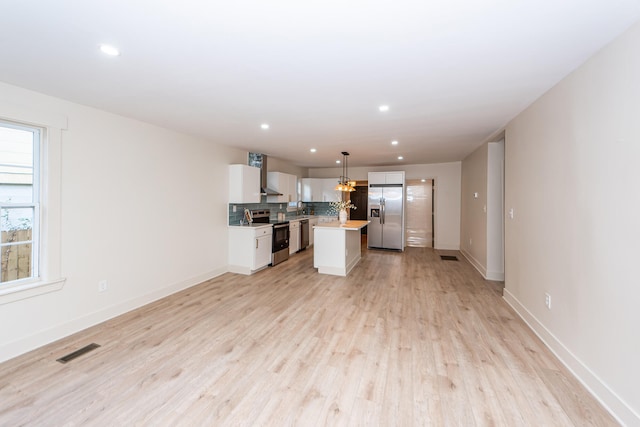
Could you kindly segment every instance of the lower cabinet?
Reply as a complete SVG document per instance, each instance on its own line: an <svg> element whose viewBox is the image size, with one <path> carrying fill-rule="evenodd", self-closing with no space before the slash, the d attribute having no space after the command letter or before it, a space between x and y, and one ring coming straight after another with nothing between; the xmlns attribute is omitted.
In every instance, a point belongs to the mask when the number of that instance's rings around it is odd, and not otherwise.
<svg viewBox="0 0 640 427"><path fill-rule="evenodd" d="M271 261L272 241L272 225L266 225L261 227L233 226L229 226L229 246L228 267L230 272L249 275L268 266Z"/></svg>
<svg viewBox="0 0 640 427"><path fill-rule="evenodd" d="M252 270L257 270L267 266L271 263L272 247L272 234L270 233L256 238L255 254L252 266ZM271 226L268 231L272 231Z"/></svg>

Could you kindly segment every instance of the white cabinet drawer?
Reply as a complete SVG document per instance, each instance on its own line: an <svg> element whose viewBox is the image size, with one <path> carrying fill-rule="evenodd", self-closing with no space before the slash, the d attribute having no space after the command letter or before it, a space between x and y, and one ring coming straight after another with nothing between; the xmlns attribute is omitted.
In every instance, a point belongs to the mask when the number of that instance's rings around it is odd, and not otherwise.
<svg viewBox="0 0 640 427"><path fill-rule="evenodd" d="M266 235L271 235L272 233L272 227L265 227L261 228L255 229L255 237L258 237Z"/></svg>

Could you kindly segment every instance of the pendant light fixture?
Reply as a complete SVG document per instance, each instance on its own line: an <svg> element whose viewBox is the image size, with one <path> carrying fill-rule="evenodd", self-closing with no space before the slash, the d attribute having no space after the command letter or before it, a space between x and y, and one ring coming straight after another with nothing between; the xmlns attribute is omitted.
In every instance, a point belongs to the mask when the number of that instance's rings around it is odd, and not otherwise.
<svg viewBox="0 0 640 427"><path fill-rule="evenodd" d="M355 188L352 186L356 184L349 181L348 174L348 169L347 160L349 153L345 151L341 153L343 155L343 159L342 163L343 167L342 176L340 177L338 185L335 188L336 191L351 192L355 191Z"/></svg>

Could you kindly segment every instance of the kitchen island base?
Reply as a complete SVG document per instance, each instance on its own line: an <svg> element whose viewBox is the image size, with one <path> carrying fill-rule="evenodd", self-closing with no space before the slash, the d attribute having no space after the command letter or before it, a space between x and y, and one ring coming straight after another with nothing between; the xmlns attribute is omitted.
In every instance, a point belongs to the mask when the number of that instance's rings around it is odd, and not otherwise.
<svg viewBox="0 0 640 427"><path fill-rule="evenodd" d="M345 276L355 267L361 258L361 228L367 225L369 221L347 221L347 223L342 225L338 221L329 223L319 224L313 228L314 236L314 268L317 268L319 273L332 275Z"/></svg>

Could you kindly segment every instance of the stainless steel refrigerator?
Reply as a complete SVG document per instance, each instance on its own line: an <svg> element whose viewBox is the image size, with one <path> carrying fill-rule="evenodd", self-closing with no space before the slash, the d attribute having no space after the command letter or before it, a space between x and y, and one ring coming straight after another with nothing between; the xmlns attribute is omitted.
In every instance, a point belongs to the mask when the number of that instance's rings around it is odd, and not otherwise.
<svg viewBox="0 0 640 427"><path fill-rule="evenodd" d="M403 184L370 184L368 195L368 219L370 223L368 226L367 239L369 248L375 248L403 250L403 208L404 204L403 189Z"/></svg>

